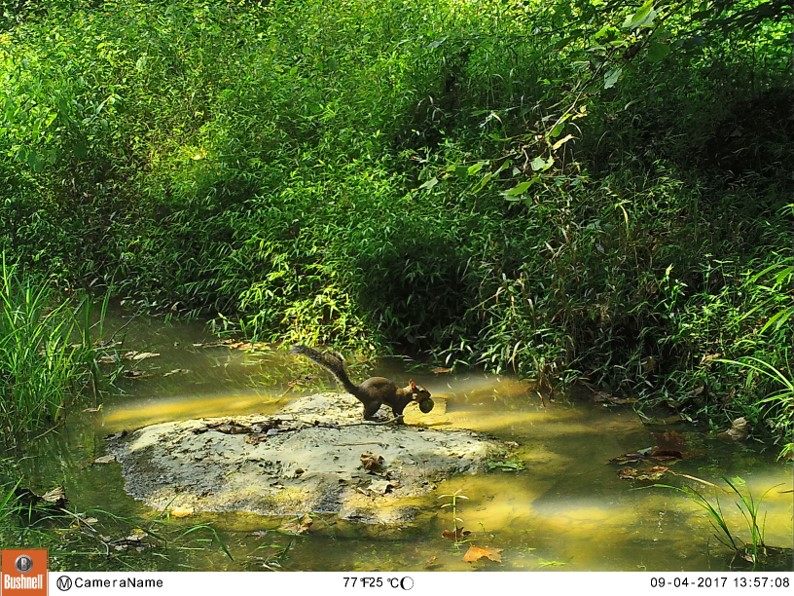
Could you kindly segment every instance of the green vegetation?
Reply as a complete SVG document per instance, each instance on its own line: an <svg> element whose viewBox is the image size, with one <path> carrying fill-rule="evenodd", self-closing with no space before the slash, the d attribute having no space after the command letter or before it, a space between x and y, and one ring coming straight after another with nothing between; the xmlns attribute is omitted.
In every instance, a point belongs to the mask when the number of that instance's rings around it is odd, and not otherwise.
<svg viewBox="0 0 794 596"><path fill-rule="evenodd" d="M792 433L791 394L776 393L777 375L748 374L727 360L746 361L789 376L786 347L792 345L792 217L791 19L784 0L685 2L382 0L237 1L167 2L64 0L5 8L0 22L0 244L21 268L45 275L63 288L105 283L147 307L210 317L255 339L328 344L369 352L391 348L428 353L451 362L514 370L552 381L578 379L713 420L718 427L742 414L759 430L787 443ZM55 417L59 400L46 413Z"/></svg>
<svg viewBox="0 0 794 596"><path fill-rule="evenodd" d="M59 420L71 398L89 387L97 390L98 373L92 335L93 322L91 300L85 297L76 301L71 299L56 300L48 283L22 276L3 259L0 268L0 431L4 439L13 440L15 434L33 431ZM104 307L97 322L100 326L104 313Z"/></svg>
<svg viewBox="0 0 794 596"><path fill-rule="evenodd" d="M3 466L0 476L0 544L37 546L49 549L51 569L72 569L90 564L92 570L156 570L167 564L173 568L193 568L192 558L198 552L221 551L228 559L233 560L231 552L213 526L199 523L191 524L169 518L166 513L152 520L142 516L125 517L100 509L76 511L67 503L47 503L20 486L8 483L6 476L15 468L13 462L0 460ZM277 546L284 551L283 545L263 545L262 550L272 549ZM277 565L278 558L270 563Z"/></svg>
<svg viewBox="0 0 794 596"><path fill-rule="evenodd" d="M738 477L732 479L722 478L730 488L729 492L737 498L736 505L744 519L749 538L746 542L738 536L738 532L726 519L718 498L713 503L707 496L690 487L678 487L659 485L682 492L695 503L704 509L710 523L716 532L715 536L718 541L734 553L734 562L737 558L751 564L753 569L769 569L782 564L781 570L789 569L791 560L791 551L766 545L764 541L764 520L759 518L761 503L769 490L756 501L749 489L745 493L741 490L746 488L744 480Z"/></svg>

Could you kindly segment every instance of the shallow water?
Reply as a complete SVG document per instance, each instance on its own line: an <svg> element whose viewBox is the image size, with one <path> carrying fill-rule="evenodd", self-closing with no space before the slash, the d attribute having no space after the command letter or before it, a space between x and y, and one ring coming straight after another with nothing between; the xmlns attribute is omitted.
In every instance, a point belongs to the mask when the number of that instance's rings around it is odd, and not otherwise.
<svg viewBox="0 0 794 596"><path fill-rule="evenodd" d="M400 379L413 378L432 392L442 414L429 417L433 425L466 428L518 443L514 459L523 469L462 476L448 480L422 502L424 513L409 527L393 530L358 526L316 516L310 533L294 537L276 530L285 521L244 514L193 515L164 521L173 528L212 524L235 560L231 561L208 532L195 532L203 541L164 547L164 558L152 558L151 568L256 569L272 567L277 560L284 569L323 570L461 570L475 568L526 570L725 570L730 565L730 554L717 541L703 510L681 493L644 482L620 479L609 459L656 444L652 433L670 429L645 427L631 409L606 407L562 399L542 403L530 385L508 377L477 373L435 374L406 360L387 359L373 373ZM63 432L48 434L31 447L22 467L46 489L53 478L63 478L74 509L152 521L164 517L126 496L118 464L91 465L93 459L104 454L104 435L167 420L273 412L294 397L333 384L328 375L286 354L264 348L253 352L221 346L198 324L139 319L127 326L120 354L132 349L160 354L134 364L142 377L116 381L121 393L104 396L100 411L71 415ZM756 500L764 494L760 509L765 518L765 542L791 548L794 516L791 464L775 463L773 449L764 451L760 444L740 445L722 442L685 425L676 429L686 439L685 458L669 466L678 476L666 475L660 483L694 487L715 502L717 495L729 525L741 539L750 536L734 496L679 475L684 473L727 488L721 477L741 477ZM441 507L456 490L467 498L456 503L463 527L472 532L467 543L455 545L440 534L453 526L451 509ZM470 544L501 549L502 564L464 563L463 555ZM86 558L81 568L91 568L94 562Z"/></svg>

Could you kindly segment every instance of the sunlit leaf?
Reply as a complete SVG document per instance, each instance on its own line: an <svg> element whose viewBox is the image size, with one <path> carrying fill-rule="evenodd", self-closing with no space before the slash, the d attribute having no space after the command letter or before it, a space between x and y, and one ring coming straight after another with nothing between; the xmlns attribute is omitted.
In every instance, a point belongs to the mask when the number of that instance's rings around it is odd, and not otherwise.
<svg viewBox="0 0 794 596"><path fill-rule="evenodd" d="M437 177L434 177L428 180L419 187L419 189L427 189L427 190L431 189L437 185L439 181Z"/></svg>
<svg viewBox="0 0 794 596"><path fill-rule="evenodd" d="M648 0L633 14L627 17L626 18L623 24L623 29L634 29L643 26L650 26L658 13L653 8L653 0Z"/></svg>
<svg viewBox="0 0 794 596"><path fill-rule="evenodd" d="M467 172L468 175L473 175L478 173L484 166L488 162L479 162L477 163L472 165L468 167Z"/></svg>
<svg viewBox="0 0 794 596"><path fill-rule="evenodd" d="M106 455L97 458L92 462L95 464L107 464L112 463L117 461L115 455Z"/></svg>
<svg viewBox="0 0 794 596"><path fill-rule="evenodd" d="M470 563L478 561L484 558L488 559L494 562L502 562L501 553L503 549L488 547L479 547L472 544L465 554L463 560Z"/></svg>
<svg viewBox="0 0 794 596"><path fill-rule="evenodd" d="M454 531L446 530L442 531L442 537L456 542L460 542L464 538L470 535L471 532L460 527L456 527Z"/></svg>
<svg viewBox="0 0 794 596"><path fill-rule="evenodd" d="M529 180L520 183L508 190L503 193L505 197L515 197L523 194L533 185L533 180Z"/></svg>
<svg viewBox="0 0 794 596"><path fill-rule="evenodd" d="M554 162L554 158L550 156L547 160L539 156L532 160L531 164L530 164L533 171L546 171L552 166Z"/></svg>
<svg viewBox="0 0 794 596"><path fill-rule="evenodd" d="M552 150L556 150L561 146L568 141L573 138L573 135L569 134L564 137L553 144L555 145L552 146Z"/></svg>

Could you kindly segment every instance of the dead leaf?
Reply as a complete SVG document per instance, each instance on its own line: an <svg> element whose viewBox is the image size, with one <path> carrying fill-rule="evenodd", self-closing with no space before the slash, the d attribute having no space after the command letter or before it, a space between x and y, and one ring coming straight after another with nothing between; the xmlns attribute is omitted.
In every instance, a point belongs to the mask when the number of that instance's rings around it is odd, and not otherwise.
<svg viewBox="0 0 794 596"><path fill-rule="evenodd" d="M297 535L301 535L309 532L313 524L313 519L308 514L304 514L303 516L290 520L280 526L279 530L285 533Z"/></svg>
<svg viewBox="0 0 794 596"><path fill-rule="evenodd" d="M135 370L125 370L122 374L123 377L129 379L139 379L151 376L149 373L144 373L143 371Z"/></svg>
<svg viewBox="0 0 794 596"><path fill-rule="evenodd" d="M96 458L92 463L95 464L107 464L112 463L117 461L115 455L107 455Z"/></svg>
<svg viewBox="0 0 794 596"><path fill-rule="evenodd" d="M147 535L146 531L141 528L133 528L132 533L126 537L126 540L136 541L140 541L144 539Z"/></svg>
<svg viewBox="0 0 794 596"><path fill-rule="evenodd" d="M424 569L431 570L439 568L442 565L438 561L438 556L431 556L424 564Z"/></svg>
<svg viewBox="0 0 794 596"><path fill-rule="evenodd" d="M194 508L187 506L178 506L171 508L170 513L171 518L184 518L189 516L194 513Z"/></svg>
<svg viewBox="0 0 794 596"><path fill-rule="evenodd" d="M65 507L67 500L64 487L60 485L55 487L41 496L41 500L56 507Z"/></svg>
<svg viewBox="0 0 794 596"><path fill-rule="evenodd" d="M178 368L169 371L163 374L163 377L168 377L177 374L186 374L191 373L189 369Z"/></svg>
<svg viewBox="0 0 794 596"><path fill-rule="evenodd" d="M442 367L435 367L430 370L435 374L447 374L452 372L453 370L452 368Z"/></svg>
<svg viewBox="0 0 794 596"><path fill-rule="evenodd" d="M665 466L652 466L654 467L640 469L628 467L618 471L618 475L620 479L628 480L651 481L658 481L665 473L669 471L669 468Z"/></svg>
<svg viewBox="0 0 794 596"><path fill-rule="evenodd" d="M369 492L378 495L384 495L393 492L394 489L400 486L396 483L391 481L385 480L375 480L365 489Z"/></svg>
<svg viewBox="0 0 794 596"><path fill-rule="evenodd" d="M221 342L221 346L222 345L230 349L245 350L249 350L253 348L253 344L249 342L236 340L226 339Z"/></svg>
<svg viewBox="0 0 794 596"><path fill-rule="evenodd" d="M609 460L609 463L620 465L626 465L640 462L645 460L646 455L641 452L631 452Z"/></svg>
<svg viewBox="0 0 794 596"><path fill-rule="evenodd" d="M749 425L747 421L744 417L741 417L733 420L731 428L719 433L718 437L735 441L745 441L749 435Z"/></svg>
<svg viewBox="0 0 794 596"><path fill-rule="evenodd" d="M82 410L85 413L96 413L101 411L102 409L102 404L100 404L96 407L90 408L86 408Z"/></svg>
<svg viewBox="0 0 794 596"><path fill-rule="evenodd" d="M208 424L202 432L206 432L206 430L213 430L225 434L245 434L255 432L251 425L244 424L233 420L228 420Z"/></svg>
<svg viewBox="0 0 794 596"><path fill-rule="evenodd" d="M146 352L129 351L124 354L123 358L126 360L134 361L136 362L160 356L160 353Z"/></svg>
<svg viewBox="0 0 794 596"><path fill-rule="evenodd" d="M97 361L101 364L115 364L118 360L117 356L112 354L107 354L98 358Z"/></svg>
<svg viewBox="0 0 794 596"><path fill-rule="evenodd" d="M370 452L363 452L360 457L362 465L368 472L378 473L382 471L385 459L381 456L377 456Z"/></svg>
<svg viewBox="0 0 794 596"><path fill-rule="evenodd" d="M659 460L680 459L684 458L684 452L686 440L682 434L676 431L668 431L660 433L652 433L658 444L651 450L650 456L655 459Z"/></svg>
<svg viewBox="0 0 794 596"><path fill-rule="evenodd" d="M456 527L454 531L446 530L442 531L442 537L456 542L460 542L464 538L470 535L471 532L460 527Z"/></svg>
<svg viewBox="0 0 794 596"><path fill-rule="evenodd" d="M472 544L464 555L463 559L465 562L472 563L480 560L486 558L494 562L502 562L501 555L502 549L487 547L479 547Z"/></svg>

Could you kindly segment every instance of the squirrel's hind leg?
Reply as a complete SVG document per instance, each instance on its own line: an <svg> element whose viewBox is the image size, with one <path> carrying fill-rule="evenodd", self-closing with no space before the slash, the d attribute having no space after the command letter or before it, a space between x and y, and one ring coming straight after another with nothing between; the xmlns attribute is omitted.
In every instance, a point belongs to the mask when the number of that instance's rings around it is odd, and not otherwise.
<svg viewBox="0 0 794 596"><path fill-rule="evenodd" d="M380 407L381 403L377 401L375 401L368 404L364 404L364 419L369 420L373 419L375 415L378 411Z"/></svg>

